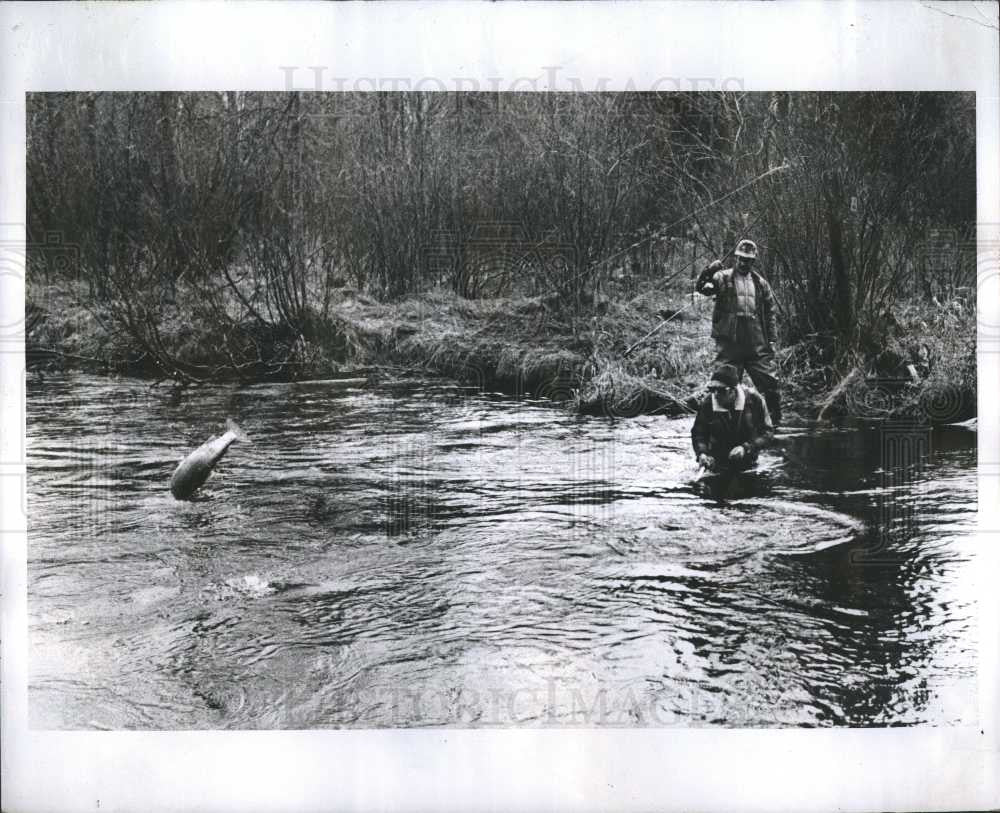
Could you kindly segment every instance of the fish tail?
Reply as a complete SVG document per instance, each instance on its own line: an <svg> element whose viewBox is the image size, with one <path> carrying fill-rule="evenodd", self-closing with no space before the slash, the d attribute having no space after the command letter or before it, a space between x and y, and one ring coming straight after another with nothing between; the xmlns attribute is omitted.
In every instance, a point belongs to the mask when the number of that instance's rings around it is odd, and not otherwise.
<svg viewBox="0 0 1000 813"><path fill-rule="evenodd" d="M237 440L246 441L250 441L249 437L232 418L227 418L226 423L227 431L233 432Z"/></svg>

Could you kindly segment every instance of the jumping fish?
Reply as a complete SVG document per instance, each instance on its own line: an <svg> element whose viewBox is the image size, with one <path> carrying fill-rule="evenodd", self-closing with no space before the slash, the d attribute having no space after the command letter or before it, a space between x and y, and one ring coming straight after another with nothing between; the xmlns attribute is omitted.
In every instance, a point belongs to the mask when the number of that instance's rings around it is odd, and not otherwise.
<svg viewBox="0 0 1000 813"><path fill-rule="evenodd" d="M170 487L172 495L179 500L189 500L193 494L207 479L218 462L225 454L232 443L236 440L246 440L247 436L233 420L227 418L227 430L223 435L211 438L182 460L172 475Z"/></svg>

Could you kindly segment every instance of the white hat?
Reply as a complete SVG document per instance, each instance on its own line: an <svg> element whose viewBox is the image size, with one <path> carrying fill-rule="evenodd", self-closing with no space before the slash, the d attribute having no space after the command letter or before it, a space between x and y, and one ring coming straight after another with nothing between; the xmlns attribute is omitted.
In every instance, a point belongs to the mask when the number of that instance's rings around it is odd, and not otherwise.
<svg viewBox="0 0 1000 813"><path fill-rule="evenodd" d="M753 241L745 239L739 242L734 253L738 257L745 257L753 259L757 259L757 246Z"/></svg>

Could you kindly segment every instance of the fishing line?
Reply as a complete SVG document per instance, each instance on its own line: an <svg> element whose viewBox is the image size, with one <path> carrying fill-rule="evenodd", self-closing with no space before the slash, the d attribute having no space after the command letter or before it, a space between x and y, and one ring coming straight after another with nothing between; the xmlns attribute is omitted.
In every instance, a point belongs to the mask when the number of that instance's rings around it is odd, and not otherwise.
<svg viewBox="0 0 1000 813"><path fill-rule="evenodd" d="M695 303L691 302L683 308L676 311L669 317L663 321L642 337L626 349L622 355L622 359L628 357L632 352L649 338L653 336L667 324L682 313L693 307Z"/></svg>
<svg viewBox="0 0 1000 813"><path fill-rule="evenodd" d="M733 196L752 185L773 174L791 168L791 165L786 162L779 166L771 168L760 175L723 195L694 210L664 227L657 232L623 248L618 251L592 263L585 269L569 280L570 284L580 277L591 272L595 266L608 262L652 240L661 240L665 238L665 233L699 213ZM667 280L674 278L679 271ZM686 264L681 270L688 267ZM693 260L688 265L693 264Z"/></svg>
<svg viewBox="0 0 1000 813"><path fill-rule="evenodd" d="M623 353L622 358L625 358L644 342L655 334L677 316L693 307L696 302L693 301L683 308L677 311L632 345ZM743 239L748 239L753 228L761 219L764 214L762 210L749 225L744 226L744 236L735 241L737 246ZM663 281L656 284L655 288L661 288L693 264L696 260L692 260L673 273ZM731 248L718 262L724 262L732 255L735 249Z"/></svg>

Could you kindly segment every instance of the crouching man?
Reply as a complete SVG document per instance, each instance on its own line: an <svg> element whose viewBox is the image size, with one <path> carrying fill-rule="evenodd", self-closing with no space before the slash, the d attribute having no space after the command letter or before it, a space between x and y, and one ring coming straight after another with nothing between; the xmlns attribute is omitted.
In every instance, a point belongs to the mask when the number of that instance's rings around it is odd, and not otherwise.
<svg viewBox="0 0 1000 813"><path fill-rule="evenodd" d="M699 464L709 470L717 470L724 467L747 468L755 463L760 450L767 446L773 438L773 427L766 403L758 392L741 386L737 369L731 365L722 365L714 373L708 385L709 394L701 401L692 430L693 447Z"/></svg>

